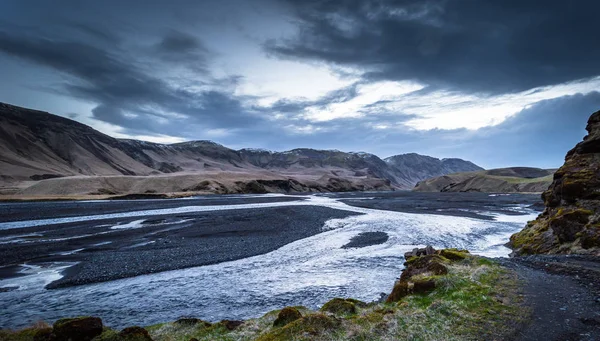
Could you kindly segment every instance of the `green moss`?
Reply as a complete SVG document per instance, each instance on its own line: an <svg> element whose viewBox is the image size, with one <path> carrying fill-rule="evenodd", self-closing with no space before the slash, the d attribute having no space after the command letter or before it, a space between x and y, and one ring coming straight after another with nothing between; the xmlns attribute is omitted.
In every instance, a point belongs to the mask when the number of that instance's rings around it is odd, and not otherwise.
<svg viewBox="0 0 600 341"><path fill-rule="evenodd" d="M480 265L484 265L489 266L496 265L497 263L488 258L477 258L477 264Z"/></svg>
<svg viewBox="0 0 600 341"><path fill-rule="evenodd" d="M303 340L314 340L336 331L341 325L340 321L322 314L313 314L304 317L293 322L282 328L275 329L259 337L256 341Z"/></svg>
<svg viewBox="0 0 600 341"><path fill-rule="evenodd" d="M109 328L105 327L103 330L102 334L94 338L93 341L120 341L119 337L118 336L118 332Z"/></svg>
<svg viewBox="0 0 600 341"><path fill-rule="evenodd" d="M277 319L274 321L273 326L276 327L281 327L301 318L302 314L298 311L298 309L291 307L287 307L283 309L282 309L278 315Z"/></svg>
<svg viewBox="0 0 600 341"><path fill-rule="evenodd" d="M355 305L352 301L344 299L338 298L334 298L323 305L323 306L320 310L324 312L328 312L337 315L350 315L355 314L357 310Z"/></svg>
<svg viewBox="0 0 600 341"><path fill-rule="evenodd" d="M444 250L440 250L440 255L447 259L454 261L459 261L464 259L468 257L469 256L468 252L460 251L456 249L442 249Z"/></svg>

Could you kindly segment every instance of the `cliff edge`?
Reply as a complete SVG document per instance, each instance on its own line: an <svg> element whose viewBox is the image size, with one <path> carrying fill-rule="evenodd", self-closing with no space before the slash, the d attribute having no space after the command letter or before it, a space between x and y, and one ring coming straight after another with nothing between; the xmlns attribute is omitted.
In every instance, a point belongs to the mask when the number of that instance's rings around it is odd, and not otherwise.
<svg viewBox="0 0 600 341"><path fill-rule="evenodd" d="M600 110L590 116L586 129L589 133L583 140L567 153L564 165L556 171L551 186L541 195L546 207L544 211L536 220L529 222L523 230L511 236L510 243L515 255L534 254L579 254L600 255Z"/></svg>

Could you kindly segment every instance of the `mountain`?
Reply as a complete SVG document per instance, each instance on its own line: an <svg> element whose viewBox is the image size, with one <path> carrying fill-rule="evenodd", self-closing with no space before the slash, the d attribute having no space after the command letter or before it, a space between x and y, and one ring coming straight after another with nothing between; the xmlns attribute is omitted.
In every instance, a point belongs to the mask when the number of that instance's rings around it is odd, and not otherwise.
<svg viewBox="0 0 600 341"><path fill-rule="evenodd" d="M477 192L500 193L529 192L542 192L547 189L551 182L554 170L549 170L536 168L519 167L506 168L471 172L457 173L436 177L419 182L413 190L423 192Z"/></svg>
<svg viewBox="0 0 600 341"><path fill-rule="evenodd" d="M388 157L383 160L395 170L395 174L398 182L403 184L410 188L414 186L419 181L443 175L461 172L481 171L484 169L471 162L455 158L439 159L414 153L410 153Z"/></svg>
<svg viewBox="0 0 600 341"><path fill-rule="evenodd" d="M163 144L127 139L117 139L101 133L88 126L66 118L43 112L0 103L0 194L12 194L34 196L146 193L187 192L235 193L258 192L296 192L409 189L418 181L431 176L443 175L448 172L477 170L481 168L469 162L457 159L440 160L416 154L397 155L383 160L373 154L302 148L281 152L253 149L234 150L211 141L193 141L171 144Z"/></svg>
<svg viewBox="0 0 600 341"><path fill-rule="evenodd" d="M515 249L514 254L519 255L536 253L569 254L589 254L600 256L600 110L590 116L586 129L589 133L583 140L567 153L564 165L556 171L552 183L542 196L545 206L545 210L536 220L529 222L523 230L511 236L510 245Z"/></svg>

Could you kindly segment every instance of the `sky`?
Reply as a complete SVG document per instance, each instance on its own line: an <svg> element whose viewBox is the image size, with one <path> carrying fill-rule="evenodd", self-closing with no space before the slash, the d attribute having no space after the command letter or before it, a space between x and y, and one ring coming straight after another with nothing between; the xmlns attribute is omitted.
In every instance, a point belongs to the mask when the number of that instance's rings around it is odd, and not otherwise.
<svg viewBox="0 0 600 341"><path fill-rule="evenodd" d="M300 147L370 152L381 157L413 152L444 158L457 156L487 168L515 166L560 167L567 151L584 137L587 118L600 107L600 40L597 25L598 1L518 0L172 0L89 1L85 0L4 0L0 2L0 101L69 117L114 137L170 143L192 140L212 140L234 149L250 147L281 151Z"/></svg>

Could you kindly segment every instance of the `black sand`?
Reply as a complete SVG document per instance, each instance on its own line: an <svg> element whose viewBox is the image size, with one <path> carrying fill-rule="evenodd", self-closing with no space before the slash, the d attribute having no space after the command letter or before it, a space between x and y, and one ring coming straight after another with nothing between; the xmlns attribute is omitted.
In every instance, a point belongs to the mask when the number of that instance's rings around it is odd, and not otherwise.
<svg viewBox="0 0 600 341"><path fill-rule="evenodd" d="M294 241L320 233L324 222L329 219L347 217L355 213L313 206L286 206L288 207L231 210L93 221L43 226L1 231L4 234L38 233L44 236L29 239L26 243L2 244L0 250L0 266L14 265L29 262L35 263L52 262L81 262L66 271L64 278L50 284L47 288L54 288L105 281L157 272L229 261L267 253ZM112 226L143 220L142 227L129 229L111 229ZM131 209L138 202L120 204ZM5 271L0 273L5 278L15 275Z"/></svg>

